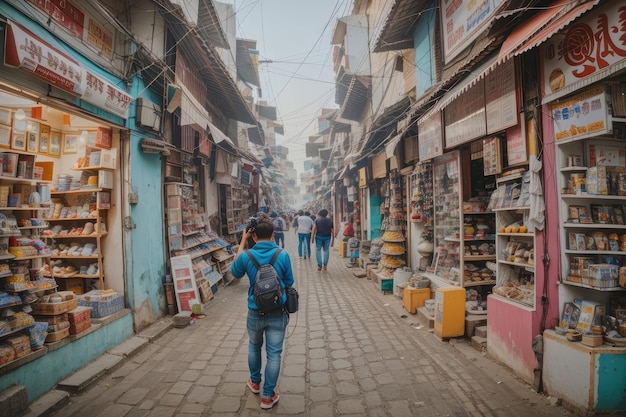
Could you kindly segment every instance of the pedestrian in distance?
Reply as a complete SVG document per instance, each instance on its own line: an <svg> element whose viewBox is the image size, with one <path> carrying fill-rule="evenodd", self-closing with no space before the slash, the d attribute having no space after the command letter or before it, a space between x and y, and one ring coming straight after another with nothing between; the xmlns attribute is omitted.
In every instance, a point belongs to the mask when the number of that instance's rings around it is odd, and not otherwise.
<svg viewBox="0 0 626 417"><path fill-rule="evenodd" d="M276 212L272 212L270 216L272 218L274 227L274 240L276 244L282 248L284 248L284 230L286 229L286 225L284 219L277 214Z"/></svg>
<svg viewBox="0 0 626 417"><path fill-rule="evenodd" d="M298 234L298 219L299 217L304 215L304 211L303 210L299 210L294 217L293 221L292 222L292 227L294 230L294 232L297 236Z"/></svg>
<svg viewBox="0 0 626 417"><path fill-rule="evenodd" d="M315 242L316 252L316 258L318 266L318 271L322 270L326 271L329 258L329 248L334 245L334 240L335 236L333 222L328 216L328 210L322 209L318 212L318 216L314 222L314 225L312 231L311 243Z"/></svg>
<svg viewBox="0 0 626 417"><path fill-rule="evenodd" d="M298 244L298 251L299 257L305 259L310 258L311 247L310 245L311 235L314 223L310 216L310 212L303 212L303 214L298 217L297 222Z"/></svg>
<svg viewBox="0 0 626 417"><path fill-rule="evenodd" d="M279 400L279 395L275 389L277 385L281 367L281 355L283 350L286 328L289 321L289 314L284 307L287 297L285 288L295 285L290 257L286 251L282 251L273 241L274 225L272 219L261 213L258 218L247 227L244 233L235 259L231 266L231 273L236 278L242 278L245 273L250 281L247 299L248 310L247 319L247 329L249 337L248 361L250 376L247 385L250 390L256 394L261 392L262 370L262 349L265 338L266 361L262 391L261 409L271 409ZM281 251L275 259L273 265L283 290L278 308L270 312L261 312L255 302L255 283L258 269L249 255L253 256L258 265L265 265L270 263L276 251ZM246 242L250 236L256 241L254 248L246 252Z"/></svg>

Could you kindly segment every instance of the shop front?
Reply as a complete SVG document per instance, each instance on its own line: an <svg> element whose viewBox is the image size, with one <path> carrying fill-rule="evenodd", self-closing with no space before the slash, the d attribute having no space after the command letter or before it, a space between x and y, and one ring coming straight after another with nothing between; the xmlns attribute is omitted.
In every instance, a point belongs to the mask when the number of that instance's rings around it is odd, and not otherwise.
<svg viewBox="0 0 626 417"><path fill-rule="evenodd" d="M3 28L4 62L0 69L0 153L0 216L2 227L0 295L0 343L3 352L0 364L0 391L17 384L25 386L30 402L52 388L60 380L132 335L134 318L130 311L134 286L126 281L125 211L124 198L127 180L122 156L130 135L125 126L133 101L132 96L117 86L125 84L118 78L105 72L76 52L65 47L37 24L6 4L0 7L0 12L7 21ZM47 335L38 331L46 328Z"/></svg>
<svg viewBox="0 0 626 417"><path fill-rule="evenodd" d="M422 275L431 280L431 288L436 292L439 288L458 287L465 289L465 315L487 319L487 348L491 354L526 380L531 380L536 363L532 349L532 338L540 333L535 290L537 279L535 271L536 230L530 226L529 188L530 182L529 163L534 146L534 137L527 132L518 112L522 98L520 79L515 59L499 64L493 56L484 60L472 76L460 81L456 87L442 97L437 105L418 120L420 164L415 190L419 190L420 178L425 178L424 167L432 168L432 236L434 248L430 263ZM417 191L415 205L418 218L430 215L424 208L431 205Z"/></svg>
<svg viewBox="0 0 626 417"><path fill-rule="evenodd" d="M582 413L624 413L626 409L624 370L626 366L626 282L625 277L626 257L624 216L626 157L625 137L626 117L626 58L625 30L619 19L624 15L624 6L614 2L607 2L603 6L588 12L541 45L542 109L549 117L543 118L543 130L546 138L545 157L545 173L556 178L545 191L549 236L558 236L559 245L558 268L558 305L560 316L543 333L543 387L548 394L562 398L567 405ZM576 45L586 44L584 52L579 55Z"/></svg>

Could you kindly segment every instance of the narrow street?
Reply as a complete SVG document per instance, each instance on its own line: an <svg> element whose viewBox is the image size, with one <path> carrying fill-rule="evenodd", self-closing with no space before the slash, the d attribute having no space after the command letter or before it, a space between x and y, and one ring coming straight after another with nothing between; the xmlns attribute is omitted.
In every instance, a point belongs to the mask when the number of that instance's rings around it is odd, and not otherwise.
<svg viewBox="0 0 626 417"><path fill-rule="evenodd" d="M291 255L300 297L300 311L290 317L279 385L280 401L271 411L259 409L260 397L246 389L248 374L245 294L248 282L246 277L225 287L221 286L214 299L205 306L206 317L183 329L171 329L113 372L103 377L87 391L71 397L70 402L54 414L60 416L106 416L125 417L301 415L315 417L344 416L573 416L567 410L554 404L555 400L533 392L529 386L476 350L464 339L441 341L412 315L404 311L398 298L381 293L377 285L366 278L357 278L345 264L347 259L339 258L336 248L332 249L328 272L318 272L315 261L298 259L294 229L286 232L286 248Z"/></svg>

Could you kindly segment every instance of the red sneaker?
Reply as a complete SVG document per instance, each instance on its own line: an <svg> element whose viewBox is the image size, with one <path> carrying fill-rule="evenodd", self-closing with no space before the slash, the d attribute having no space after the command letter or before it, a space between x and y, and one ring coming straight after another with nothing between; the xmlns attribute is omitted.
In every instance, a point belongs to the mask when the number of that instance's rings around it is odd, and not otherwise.
<svg viewBox="0 0 626 417"><path fill-rule="evenodd" d="M273 397L269 398L270 397L263 397L261 401L260 407L263 409L270 409L279 401L279 397L278 393L275 393Z"/></svg>
<svg viewBox="0 0 626 417"><path fill-rule="evenodd" d="M248 388L250 389L252 393L256 394L260 393L260 383L255 383L250 380L248 380L247 383Z"/></svg>

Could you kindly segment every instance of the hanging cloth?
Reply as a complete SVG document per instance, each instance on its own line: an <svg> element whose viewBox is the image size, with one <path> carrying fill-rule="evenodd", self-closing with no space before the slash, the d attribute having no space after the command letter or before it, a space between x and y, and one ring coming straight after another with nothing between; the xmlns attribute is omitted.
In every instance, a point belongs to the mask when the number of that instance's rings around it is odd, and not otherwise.
<svg viewBox="0 0 626 417"><path fill-rule="evenodd" d="M537 156L531 156L529 165L530 173L530 205L528 230L532 232L536 229L543 230L545 223L545 206L541 181L540 174L542 167L542 162L535 157Z"/></svg>

